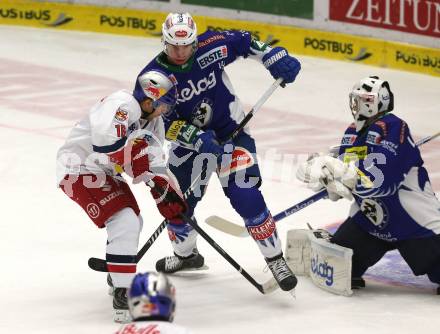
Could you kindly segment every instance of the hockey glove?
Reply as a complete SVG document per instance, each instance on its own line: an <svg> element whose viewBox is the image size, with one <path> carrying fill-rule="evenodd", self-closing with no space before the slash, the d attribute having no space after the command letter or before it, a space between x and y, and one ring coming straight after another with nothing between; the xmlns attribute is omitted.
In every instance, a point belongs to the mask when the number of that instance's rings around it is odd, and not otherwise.
<svg viewBox="0 0 440 334"><path fill-rule="evenodd" d="M160 176L156 176L152 179L156 187L151 189L151 193L156 202L157 207L162 216L166 219L169 220L178 218L187 211L188 207L181 193L172 187L172 186L164 177Z"/></svg>
<svg viewBox="0 0 440 334"><path fill-rule="evenodd" d="M229 153L233 152L234 146L231 140L222 145L219 142L213 130L209 130L205 131L201 131L201 132L196 139L194 144L194 148L200 153L209 153L215 155L219 164L222 160L222 157L225 152Z"/></svg>
<svg viewBox="0 0 440 334"><path fill-rule="evenodd" d="M298 74L301 68L300 62L296 58L289 55L286 49L279 47L275 47L263 56L262 60L264 65L270 72L274 79L283 78L283 84L285 84L293 82Z"/></svg>
<svg viewBox="0 0 440 334"><path fill-rule="evenodd" d="M338 159L328 156L314 156L299 166L296 175L299 180L308 184L312 189L317 190L322 186L326 188L329 194L329 198L334 201L335 201L343 197L350 200L352 199L352 189L356 186L357 178L356 168L352 165L344 163Z"/></svg>
<svg viewBox="0 0 440 334"><path fill-rule="evenodd" d="M152 175L149 171L148 144L145 140L141 139L136 139L132 141L122 149L109 155L111 161L117 164L122 167L123 171L128 175L132 177L135 184L145 180L148 176L146 175Z"/></svg>

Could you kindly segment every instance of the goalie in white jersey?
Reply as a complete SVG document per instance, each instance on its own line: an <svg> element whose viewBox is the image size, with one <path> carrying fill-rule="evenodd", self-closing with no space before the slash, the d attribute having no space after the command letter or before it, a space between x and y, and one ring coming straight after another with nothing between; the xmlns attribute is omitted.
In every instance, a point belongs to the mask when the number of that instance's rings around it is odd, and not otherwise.
<svg viewBox="0 0 440 334"><path fill-rule="evenodd" d="M115 334L153 333L162 334L189 334L190 332L185 328L172 323L174 318L176 304L175 295L175 288L167 277L161 273L148 272L144 274L140 273L135 276L128 292L128 303L133 322L123 325Z"/></svg>
<svg viewBox="0 0 440 334"><path fill-rule="evenodd" d="M142 218L135 198L121 174L123 172L133 178L133 183L145 182L153 180L156 189L160 189L167 194L164 199L152 188L151 192L160 212L167 219L177 218L188 208L181 196L169 183L169 177L165 166L163 146L164 138L164 126L160 115L171 111L176 103L177 92L173 79L160 71L149 71L138 79L142 90L137 90L135 95L122 89L104 98L92 107L87 116L74 126L65 143L58 151L57 160L57 176L59 186L70 198L81 206L98 228L106 228L108 236L106 251L106 259L110 282L114 289L113 305L116 322L124 322L129 319L126 292L136 272L136 257L139 237L142 227Z"/></svg>

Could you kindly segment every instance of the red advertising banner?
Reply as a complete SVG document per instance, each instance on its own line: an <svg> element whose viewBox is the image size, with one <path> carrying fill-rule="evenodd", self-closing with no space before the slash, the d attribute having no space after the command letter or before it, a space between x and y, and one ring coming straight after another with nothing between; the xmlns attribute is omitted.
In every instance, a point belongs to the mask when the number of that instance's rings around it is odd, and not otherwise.
<svg viewBox="0 0 440 334"><path fill-rule="evenodd" d="M440 0L330 0L329 13L330 20L346 22L357 24L407 32L435 37L440 37Z"/></svg>

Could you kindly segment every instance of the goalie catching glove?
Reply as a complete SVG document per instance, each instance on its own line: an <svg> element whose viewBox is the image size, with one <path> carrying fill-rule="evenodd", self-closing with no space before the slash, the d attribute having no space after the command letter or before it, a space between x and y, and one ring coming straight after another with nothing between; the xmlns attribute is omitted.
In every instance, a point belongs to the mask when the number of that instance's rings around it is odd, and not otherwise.
<svg viewBox="0 0 440 334"><path fill-rule="evenodd" d="M150 191L152 195L156 202L157 207L159 211L164 218L169 220L174 219L181 218L181 215L187 211L188 207L185 200L184 201L183 195L170 184L165 177L160 176L156 176L151 180L154 182L154 186Z"/></svg>
<svg viewBox="0 0 440 334"><path fill-rule="evenodd" d="M300 165L297 171L296 175L299 180L310 185L310 187L316 191L323 187L325 187L332 201L336 201L343 197L349 200L353 200L352 192L356 185L358 177L356 167L352 164L347 164L337 159L330 156L326 156L312 155L308 160Z"/></svg>

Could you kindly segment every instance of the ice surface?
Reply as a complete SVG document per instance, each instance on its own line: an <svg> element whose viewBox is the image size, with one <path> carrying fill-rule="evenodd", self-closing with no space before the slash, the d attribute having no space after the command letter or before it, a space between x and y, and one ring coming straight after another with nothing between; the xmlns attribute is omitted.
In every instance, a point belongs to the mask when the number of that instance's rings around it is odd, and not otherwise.
<svg viewBox="0 0 440 334"><path fill-rule="evenodd" d="M2 291L0 333L112 333L119 327L112 322L111 299L106 293L105 275L88 270L87 259L91 256L104 256L106 233L95 228L81 209L55 187L55 156L69 130L96 100L120 88L132 88L136 74L162 48L158 39L136 38L98 34L2 26L0 30L0 147L2 152L0 181L3 218L0 226L1 280ZM349 297L335 296L317 288L307 278L300 278L295 299L280 291L264 297L201 239L198 246L210 267L209 271L171 277L177 288L178 300L176 322L189 328L195 333L412 333L438 333L440 326L440 302L426 278L415 279L398 257L393 253L368 272L367 288ZM264 175L263 193L273 213L277 213L312 194L294 180L294 162L309 152L325 150L329 145L336 144L351 118L347 105L349 88L360 78L373 74L388 79L396 97L396 114L406 119L416 139L440 131L440 78L350 63L300 57L303 69L295 83L277 91L251 121L251 127L257 139ZM264 67L252 61L241 60L228 67L227 71L245 107L249 109L273 81ZM278 223L283 241L288 228L304 228L307 221L316 227L339 223L347 214L348 202L322 201ZM203 225L201 226L247 270L263 282L271 276L263 272L264 260L250 239L235 239ZM219 183L214 180L196 213L200 223L210 214L219 214L236 222L240 221L223 195ZM141 207L145 223L141 243L145 241L162 220L143 186L134 186L134 191ZM439 141L427 144L422 149L435 189L440 190ZM139 264L139 271L152 270L157 259L172 252L164 233Z"/></svg>

